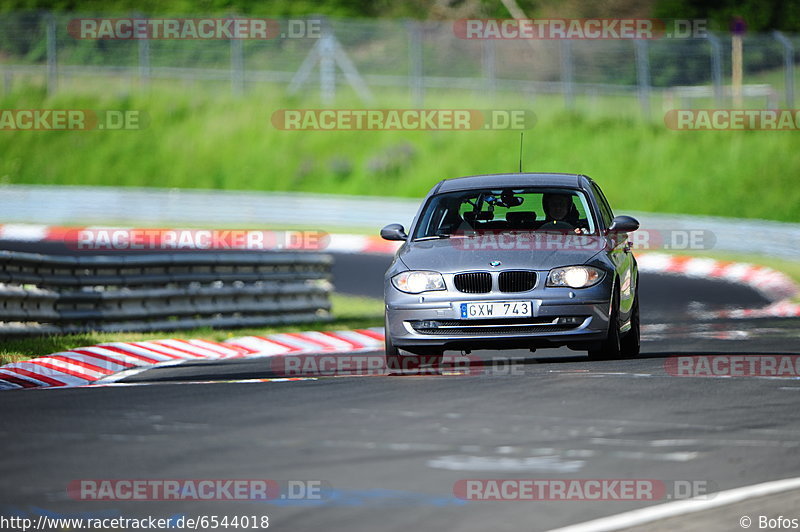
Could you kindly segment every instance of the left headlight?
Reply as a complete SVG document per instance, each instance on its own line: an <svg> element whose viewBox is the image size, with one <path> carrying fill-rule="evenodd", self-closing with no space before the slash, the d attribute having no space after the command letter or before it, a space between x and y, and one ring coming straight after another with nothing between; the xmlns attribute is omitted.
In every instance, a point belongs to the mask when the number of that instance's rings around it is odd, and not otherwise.
<svg viewBox="0 0 800 532"><path fill-rule="evenodd" d="M586 288L594 285L600 282L604 276L604 272L600 269L588 266L569 266L554 269L549 272L546 285L552 287Z"/></svg>
<svg viewBox="0 0 800 532"><path fill-rule="evenodd" d="M445 284L442 276L439 272L423 271L406 271L394 276L391 280L394 287L403 292L415 294L427 291L445 290Z"/></svg>

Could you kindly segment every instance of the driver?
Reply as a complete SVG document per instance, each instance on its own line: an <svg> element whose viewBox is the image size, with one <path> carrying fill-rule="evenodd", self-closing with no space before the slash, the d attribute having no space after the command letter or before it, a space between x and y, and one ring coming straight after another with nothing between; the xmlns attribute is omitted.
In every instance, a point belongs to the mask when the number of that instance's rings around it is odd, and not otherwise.
<svg viewBox="0 0 800 532"><path fill-rule="evenodd" d="M577 233L584 233L583 229L579 227L579 216L572 200L572 195L559 193L545 193L542 197L542 204L545 214L545 220L541 227L546 229L548 225L557 226L554 228L558 229L558 223L567 224Z"/></svg>

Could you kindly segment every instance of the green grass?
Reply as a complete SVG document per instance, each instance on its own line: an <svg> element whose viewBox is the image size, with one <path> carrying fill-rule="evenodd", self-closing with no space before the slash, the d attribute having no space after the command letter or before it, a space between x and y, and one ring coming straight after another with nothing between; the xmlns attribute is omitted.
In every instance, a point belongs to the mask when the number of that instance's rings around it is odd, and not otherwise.
<svg viewBox="0 0 800 532"><path fill-rule="evenodd" d="M17 91L0 99L0 108L39 108L138 109L149 114L149 127L140 131L37 132L27 131L0 131L0 183L177 187L239 190L290 191L419 197L441 178L472 174L516 171L518 162L519 134L514 131L309 131L280 131L269 122L273 111L284 108L321 107L315 92L304 98L288 98L280 88L254 87L241 99L232 98L223 87L192 86L190 90L155 84L146 93L121 82L103 87L74 84L50 99L39 88L16 85ZM738 131L680 132L665 128L657 99L651 123L640 120L635 98L579 98L576 112L564 112L561 97L540 95L534 98L499 93L496 99L474 97L455 91L426 93L426 107L532 109L540 120L524 137L525 170L579 172L591 175L602 185L615 209L760 218L800 222L800 189L795 182L800 170L797 132ZM407 94L382 90L372 108L411 107ZM346 89L340 93L337 108L362 107Z"/></svg>
<svg viewBox="0 0 800 532"><path fill-rule="evenodd" d="M217 330L209 328L204 328L175 332L123 333L92 333L3 339L0 349L0 365L85 346L108 342L143 341L165 338L173 338L188 339L199 338L216 341L223 341L230 338L252 335L266 335L275 333L312 330L341 330L383 326L383 302L377 299L333 294L331 298L335 320L331 322L324 322L254 328Z"/></svg>

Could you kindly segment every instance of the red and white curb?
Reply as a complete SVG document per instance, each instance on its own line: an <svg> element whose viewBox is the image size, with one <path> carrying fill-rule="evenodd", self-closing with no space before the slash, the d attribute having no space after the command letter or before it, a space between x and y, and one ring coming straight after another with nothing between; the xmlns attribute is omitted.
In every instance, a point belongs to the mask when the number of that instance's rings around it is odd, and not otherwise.
<svg viewBox="0 0 800 532"><path fill-rule="evenodd" d="M640 270L645 272L682 275L689 277L720 280L749 286L772 301L794 297L800 290L793 280L781 272L767 267L746 263L720 261L713 259L698 257L679 256L659 253L637 253L636 255Z"/></svg>
<svg viewBox="0 0 800 532"><path fill-rule="evenodd" d="M693 278L716 280L748 286L763 295L773 303L764 307L753 309L739 309L714 312L710 317L725 318L800 317L800 304L792 303L790 299L800 294L800 287L786 274L768 267L747 263L724 261L709 258L684 256L653 252L635 252L640 272L670 275L678 275ZM374 236L332 234L327 251L349 253L380 253L393 254L399 246L399 242L389 242Z"/></svg>
<svg viewBox="0 0 800 532"><path fill-rule="evenodd" d="M371 351L383 349L383 328L347 331L315 331L275 334L267 336L247 336L219 342L196 339L189 340L175 339L135 342L117 342L77 348L32 359L0 366L0 389L9 389L82 386L112 382L136 372L158 366L175 365L189 361L251 358L318 353L349 353Z"/></svg>

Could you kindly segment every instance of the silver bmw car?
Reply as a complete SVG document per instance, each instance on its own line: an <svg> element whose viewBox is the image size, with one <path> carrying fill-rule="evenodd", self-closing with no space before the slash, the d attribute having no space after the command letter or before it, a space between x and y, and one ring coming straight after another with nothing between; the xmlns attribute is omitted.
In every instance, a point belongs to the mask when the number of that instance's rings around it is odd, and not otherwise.
<svg viewBox="0 0 800 532"><path fill-rule="evenodd" d="M388 369L409 367L409 360L440 360L445 350L458 350L468 353L477 349L531 349L563 346L588 352L590 357L604 359L636 356L639 352L638 268L626 233L637 230L640 223L628 216L615 216L598 185L586 175L530 173L464 176L439 182L425 197L408 233L401 224L389 224L380 231L383 239L404 241L385 275L385 346Z"/></svg>

